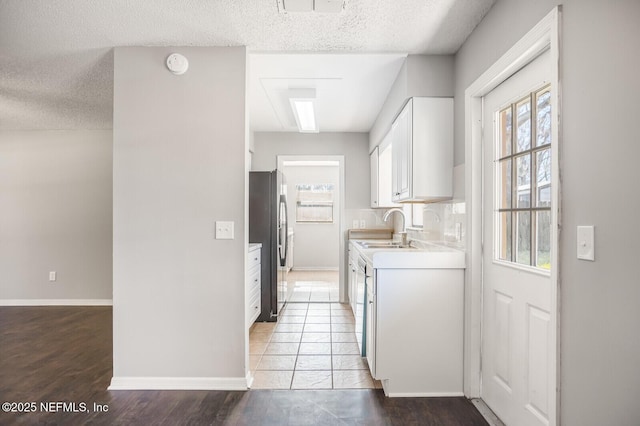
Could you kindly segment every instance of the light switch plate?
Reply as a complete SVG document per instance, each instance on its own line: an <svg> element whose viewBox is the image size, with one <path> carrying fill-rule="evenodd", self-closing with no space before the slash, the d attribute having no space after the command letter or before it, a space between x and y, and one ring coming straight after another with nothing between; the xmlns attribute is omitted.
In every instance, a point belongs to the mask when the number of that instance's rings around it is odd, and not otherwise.
<svg viewBox="0 0 640 426"><path fill-rule="evenodd" d="M354 219L352 224L352 228L354 229L358 229L359 227L359 221L356 219Z"/></svg>
<svg viewBox="0 0 640 426"><path fill-rule="evenodd" d="M577 226L577 258L583 260L595 261L594 234L594 226Z"/></svg>
<svg viewBox="0 0 640 426"><path fill-rule="evenodd" d="M234 239L234 221L215 221L215 239Z"/></svg>
<svg viewBox="0 0 640 426"><path fill-rule="evenodd" d="M361 229L365 229L366 227L366 223L365 219L361 219L360 222L360 227Z"/></svg>

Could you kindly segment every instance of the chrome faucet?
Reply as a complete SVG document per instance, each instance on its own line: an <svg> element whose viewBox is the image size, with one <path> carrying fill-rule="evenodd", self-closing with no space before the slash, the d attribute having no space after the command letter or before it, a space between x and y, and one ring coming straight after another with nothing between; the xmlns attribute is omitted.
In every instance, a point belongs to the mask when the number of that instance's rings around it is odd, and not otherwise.
<svg viewBox="0 0 640 426"><path fill-rule="evenodd" d="M401 244L406 246L407 242L406 222L406 218L405 214L403 210L399 208L391 208L384 214L383 219L386 223L387 222L392 213L396 212L400 214L402 218L402 229L400 233L399 233L401 237L402 241Z"/></svg>

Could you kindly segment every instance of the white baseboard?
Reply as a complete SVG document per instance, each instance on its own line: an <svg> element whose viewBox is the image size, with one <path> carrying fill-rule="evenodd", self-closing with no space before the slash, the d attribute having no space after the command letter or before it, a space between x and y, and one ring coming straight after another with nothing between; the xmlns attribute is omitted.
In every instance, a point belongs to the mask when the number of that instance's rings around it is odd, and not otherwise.
<svg viewBox="0 0 640 426"><path fill-rule="evenodd" d="M107 390L217 390L240 391L247 390L247 377L229 378L205 377L113 377Z"/></svg>
<svg viewBox="0 0 640 426"><path fill-rule="evenodd" d="M333 267L302 267L294 266L294 267L291 271L295 272L296 271L339 271L339 268Z"/></svg>
<svg viewBox="0 0 640 426"><path fill-rule="evenodd" d="M389 380L382 380L382 384L385 396L390 397L457 397L464 396L464 393L462 391L458 392L457 391L445 392L434 392L430 391L424 392L395 392L389 390Z"/></svg>
<svg viewBox="0 0 640 426"><path fill-rule="evenodd" d="M407 393L401 392L392 392L385 395L391 397L405 397L414 398L421 397L419 398L426 397L459 397L464 396L464 392L411 392Z"/></svg>
<svg viewBox="0 0 640 426"><path fill-rule="evenodd" d="M113 299L0 299L0 306L113 306Z"/></svg>

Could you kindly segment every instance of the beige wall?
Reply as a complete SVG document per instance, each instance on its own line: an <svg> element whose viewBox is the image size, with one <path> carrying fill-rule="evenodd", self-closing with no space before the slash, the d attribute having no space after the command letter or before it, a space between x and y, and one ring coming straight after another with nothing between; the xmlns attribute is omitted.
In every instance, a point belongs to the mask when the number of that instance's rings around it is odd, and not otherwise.
<svg viewBox="0 0 640 426"><path fill-rule="evenodd" d="M245 137L245 48L161 48L115 48L113 193L114 211L113 247L114 251L114 385L121 385L124 379L147 377L155 383L167 378L172 385L186 378L204 380L204 387L231 387L242 384L245 373L244 281L247 242L245 233L247 172L245 161L248 144ZM189 61L189 71L181 76L172 75L165 67L166 57L174 51L185 55ZM235 222L235 240L214 240L214 223L218 220Z"/></svg>
<svg viewBox="0 0 640 426"><path fill-rule="evenodd" d="M31 131L0 131L0 272L0 304L110 303L112 296L111 236L112 232L112 130L35 130ZM49 271L57 271L57 281L49 282Z"/></svg>
<svg viewBox="0 0 640 426"><path fill-rule="evenodd" d="M450 55L408 55L399 73L375 122L370 131L369 152L378 146L391 127L392 122L408 98L416 96L453 97L454 77L454 57Z"/></svg>
<svg viewBox="0 0 640 426"><path fill-rule="evenodd" d="M329 133L307 134L288 132L255 132L254 137L255 149L252 159L252 170L272 170L277 168L277 155L344 155L345 161L345 209L365 209L370 207L370 178L368 146L368 133Z"/></svg>

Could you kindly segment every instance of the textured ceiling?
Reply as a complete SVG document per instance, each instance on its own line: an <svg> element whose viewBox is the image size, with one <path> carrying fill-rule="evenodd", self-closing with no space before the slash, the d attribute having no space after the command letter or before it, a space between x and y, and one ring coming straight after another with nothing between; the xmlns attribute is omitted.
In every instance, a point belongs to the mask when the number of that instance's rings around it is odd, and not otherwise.
<svg viewBox="0 0 640 426"><path fill-rule="evenodd" d="M23 129L112 128L113 48L117 46L219 46L245 45L252 51L295 52L341 52L345 53L384 52L436 54L454 53L492 5L495 0L347 0L345 10L338 14L285 14L278 11L277 0L28 0L0 0L0 129Z"/></svg>

